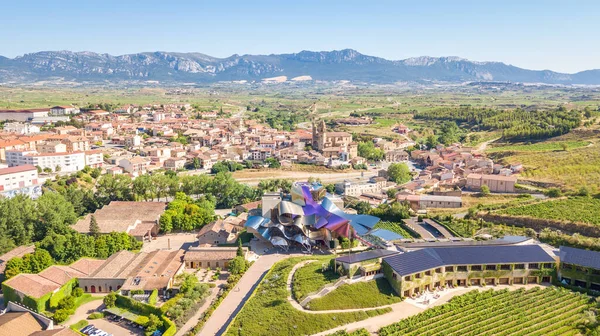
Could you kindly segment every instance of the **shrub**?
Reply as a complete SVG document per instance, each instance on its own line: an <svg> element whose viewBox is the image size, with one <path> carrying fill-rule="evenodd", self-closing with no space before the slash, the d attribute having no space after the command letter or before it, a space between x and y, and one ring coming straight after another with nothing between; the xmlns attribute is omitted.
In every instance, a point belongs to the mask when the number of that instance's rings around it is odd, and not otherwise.
<svg viewBox="0 0 600 336"><path fill-rule="evenodd" d="M88 317L88 319L100 319L104 317L104 313L100 312L93 312L95 313L91 313Z"/></svg>
<svg viewBox="0 0 600 336"><path fill-rule="evenodd" d="M116 293L112 292L103 298L103 302L106 307L109 308L114 307L116 303L117 297Z"/></svg>
<svg viewBox="0 0 600 336"><path fill-rule="evenodd" d="M545 193L545 195L552 198L556 198L562 196L562 191L558 188L549 188Z"/></svg>
<svg viewBox="0 0 600 336"><path fill-rule="evenodd" d="M156 305L156 304L158 300L158 293L157 289L154 289L148 299L148 304L152 305Z"/></svg>
<svg viewBox="0 0 600 336"><path fill-rule="evenodd" d="M144 326L146 326L148 324L149 320L149 318L145 316L138 316L135 320L134 322L139 325Z"/></svg>
<svg viewBox="0 0 600 336"><path fill-rule="evenodd" d="M72 310L75 308L75 298L72 296L68 296L63 298L59 301L58 306L59 309Z"/></svg>
<svg viewBox="0 0 600 336"><path fill-rule="evenodd" d="M67 320L71 314L69 313L71 312L66 309L58 309L54 314L52 318L53 318L54 322L59 324Z"/></svg>
<svg viewBox="0 0 600 336"><path fill-rule="evenodd" d="M72 292L72 296L77 297L75 298L81 297L84 293L83 289L79 287L75 288Z"/></svg>

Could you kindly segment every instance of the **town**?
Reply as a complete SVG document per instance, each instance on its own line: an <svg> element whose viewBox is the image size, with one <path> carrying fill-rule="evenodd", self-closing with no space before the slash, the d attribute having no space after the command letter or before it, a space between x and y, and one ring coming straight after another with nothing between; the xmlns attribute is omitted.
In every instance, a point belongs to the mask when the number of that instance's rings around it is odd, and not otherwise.
<svg viewBox="0 0 600 336"><path fill-rule="evenodd" d="M497 163L486 154L485 145L469 146L456 142L445 144L422 141L402 122L388 126L392 136L358 137L343 129L374 124L369 117L338 118L332 122L313 116L307 127L285 132L248 117L250 108L238 105L203 112L187 103L160 104L112 106L109 112L98 107L55 106L45 109L0 110L4 132L0 134L1 193L6 201L1 212L9 216L13 201L37 207L40 217L61 215L53 229L34 229L34 237L24 240L10 233L11 246L0 258L5 309L0 331L27 324L29 336L48 329L64 336L76 331L86 334L228 335L243 325L250 335L259 335L259 323L244 310L261 299L248 296L281 276L289 304L284 310L300 319L317 311L322 319L336 311L367 309L348 318L359 332L381 332L389 326L376 316L395 318L395 311L421 311L473 289L521 287L529 291L554 285L593 292L600 291L595 275L600 271L600 253L550 243L559 231L537 233L524 224L498 231L489 213L479 213L469 202L487 204L497 197L524 204L554 196L535 187L517 183L525 169L520 162ZM370 293L370 302L349 304L337 297L354 287ZM335 322L315 330L303 325L300 334L342 332L345 322ZM269 334L282 334L287 326L273 322ZM76 249L77 244L91 244L89 249ZM49 202L55 205L45 211L41 206ZM30 225L25 217L17 225ZM290 178L276 178L281 171ZM281 263L285 271L275 271ZM317 106L309 107L316 116ZM349 294L351 300L364 300ZM315 179L311 171L321 172Z"/></svg>

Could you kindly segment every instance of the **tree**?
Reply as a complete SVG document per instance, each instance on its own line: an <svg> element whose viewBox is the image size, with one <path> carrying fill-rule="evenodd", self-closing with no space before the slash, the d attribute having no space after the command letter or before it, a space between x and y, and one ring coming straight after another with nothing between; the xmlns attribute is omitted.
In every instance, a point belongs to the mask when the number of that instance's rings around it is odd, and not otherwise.
<svg viewBox="0 0 600 336"><path fill-rule="evenodd" d="M53 314L52 319L53 319L55 323L59 324L62 323L68 319L70 315L70 313L68 310L64 309L59 309Z"/></svg>
<svg viewBox="0 0 600 336"><path fill-rule="evenodd" d="M432 134L426 138L426 146L430 149L434 148L439 144L438 137Z"/></svg>
<svg viewBox="0 0 600 336"><path fill-rule="evenodd" d="M271 168L280 168L281 166L280 162L276 159L271 157L265 160L265 163L267 163L270 169Z"/></svg>
<svg viewBox="0 0 600 336"><path fill-rule="evenodd" d="M111 292L103 298L103 302L104 304L107 308L111 308L115 306L117 297L115 293L113 292Z"/></svg>
<svg viewBox="0 0 600 336"><path fill-rule="evenodd" d="M236 256L241 257L245 256L244 255L243 247L242 246L242 242L240 238L238 238L238 247L236 252Z"/></svg>
<svg viewBox="0 0 600 336"><path fill-rule="evenodd" d="M547 197L556 198L562 196L562 191L558 188L549 188L545 193Z"/></svg>
<svg viewBox="0 0 600 336"><path fill-rule="evenodd" d="M487 185L483 185L481 188L481 193L480 191L481 196L489 196L491 192L490 193L490 189Z"/></svg>
<svg viewBox="0 0 600 336"><path fill-rule="evenodd" d="M73 205L60 194L55 192L46 192L37 199L38 220L34 222L34 236L36 240L42 240L49 232L53 232L63 234L68 230L70 225L75 223L77 219Z"/></svg>
<svg viewBox="0 0 600 336"><path fill-rule="evenodd" d="M61 170L61 166L59 165L58 164L55 168L55 172L60 172Z"/></svg>
<svg viewBox="0 0 600 336"><path fill-rule="evenodd" d="M132 185L133 192L137 197L142 199L147 202L152 196L152 178L148 175L141 175L136 178L133 182L133 187Z"/></svg>
<svg viewBox="0 0 600 336"><path fill-rule="evenodd" d="M192 161L192 166L194 170L198 170L201 166L201 164L199 159L200 158L194 157Z"/></svg>
<svg viewBox="0 0 600 336"><path fill-rule="evenodd" d="M47 167L43 169L43 172L47 173L51 173L52 171L52 169L48 167Z"/></svg>
<svg viewBox="0 0 600 336"><path fill-rule="evenodd" d="M590 195L590 192L588 188L584 186L583 186L579 189L578 194L579 196L583 196L586 197Z"/></svg>
<svg viewBox="0 0 600 336"><path fill-rule="evenodd" d="M152 334L157 330L162 327L163 323L161 319L157 316L153 314L149 314L151 315L148 315L148 320L146 324L144 326L146 329L146 334Z"/></svg>
<svg viewBox="0 0 600 336"><path fill-rule="evenodd" d="M43 170L42 169L39 165L37 166L36 167L38 174L42 173Z"/></svg>
<svg viewBox="0 0 600 336"><path fill-rule="evenodd" d="M388 168L388 176L390 180L395 182L398 184L403 184L411 180L412 176L410 171L408 167L405 163L392 163Z"/></svg>
<svg viewBox="0 0 600 336"><path fill-rule="evenodd" d="M247 269L248 268L248 264L244 257L238 256L237 256L231 260L228 265L230 273L233 275L240 275L244 273Z"/></svg>
<svg viewBox="0 0 600 336"><path fill-rule="evenodd" d="M396 189L388 189L386 192L386 193L388 197L388 199L395 199L395 198L397 191Z"/></svg>
<svg viewBox="0 0 600 336"><path fill-rule="evenodd" d="M360 201L354 205L354 209L356 210L358 214L369 214L371 210L371 206L368 202L364 201Z"/></svg>
<svg viewBox="0 0 600 336"><path fill-rule="evenodd" d="M97 237L100 235L100 228L94 215L91 215L89 228L89 232L92 236Z"/></svg>

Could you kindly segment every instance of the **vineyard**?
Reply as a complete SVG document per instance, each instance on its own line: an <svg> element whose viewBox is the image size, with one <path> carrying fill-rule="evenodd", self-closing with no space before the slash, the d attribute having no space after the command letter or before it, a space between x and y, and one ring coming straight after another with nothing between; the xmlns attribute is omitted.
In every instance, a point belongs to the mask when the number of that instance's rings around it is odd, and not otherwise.
<svg viewBox="0 0 600 336"><path fill-rule="evenodd" d="M543 202L517 207L505 209L497 213L514 216L525 216L537 218L569 221L589 223L597 225L600 225L600 199L584 197L574 197L570 198Z"/></svg>
<svg viewBox="0 0 600 336"><path fill-rule="evenodd" d="M522 289L513 291L505 290L497 291L489 290L484 292L474 291L452 299L446 304L425 311L379 330L379 336L414 335L458 335L462 336L491 335L574 335L580 333L576 327L585 310L591 307L589 297L560 288L536 288L526 291Z"/></svg>
<svg viewBox="0 0 600 336"><path fill-rule="evenodd" d="M379 228L388 230L396 233L401 235L405 238L411 238L413 235L406 230L403 226L404 225L397 222L384 221L381 221L376 224L375 228Z"/></svg>
<svg viewBox="0 0 600 336"><path fill-rule="evenodd" d="M487 149L486 152L490 153L499 152L509 151L520 152L535 152L554 151L569 150L584 147L589 145L591 143L588 141L547 141L533 144L508 145L500 146L495 146Z"/></svg>

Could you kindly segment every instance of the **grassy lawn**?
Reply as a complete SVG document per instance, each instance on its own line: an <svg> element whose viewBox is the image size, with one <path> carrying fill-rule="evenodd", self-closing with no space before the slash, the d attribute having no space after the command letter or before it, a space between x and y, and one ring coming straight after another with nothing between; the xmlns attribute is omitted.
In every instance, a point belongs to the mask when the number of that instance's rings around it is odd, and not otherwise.
<svg viewBox="0 0 600 336"><path fill-rule="evenodd" d="M293 296L296 300L301 301L309 294L315 292L327 284L335 282L340 276L332 270L327 270L323 271L324 268L327 268L332 257L328 257L328 258L316 261L308 264L296 270L293 278L292 287Z"/></svg>
<svg viewBox="0 0 600 336"><path fill-rule="evenodd" d="M405 238L411 238L412 236L402 225L401 223L395 222L385 221L381 221L376 224L375 228L379 228L388 230L396 233L401 235Z"/></svg>
<svg viewBox="0 0 600 336"><path fill-rule="evenodd" d="M580 222L595 224L600 226L600 199L585 197L571 197L571 198L547 201L528 205L500 210L498 213L517 216L529 216L529 217Z"/></svg>
<svg viewBox="0 0 600 336"><path fill-rule="evenodd" d="M80 297L76 298L75 302L75 306L76 308L84 304L88 303L92 301L101 300L104 298L100 296L92 296L91 294L85 293L87 294L84 294Z"/></svg>
<svg viewBox="0 0 600 336"><path fill-rule="evenodd" d="M490 153L499 152L509 151L513 152L535 152L558 151L563 151L563 146L566 145L567 150L569 150L584 147L591 143L587 141L548 141L546 142L542 142L531 144L519 144L502 146L494 147L488 147L485 151Z"/></svg>
<svg viewBox="0 0 600 336"><path fill-rule="evenodd" d="M287 278L294 265L304 260L311 259L317 259L318 264L321 260L328 261L330 257L310 256L311 257L290 258L279 262L275 264L237 315L228 329L225 335L230 336L272 336L283 335L290 336L315 334L335 327L382 314L390 311L390 309L379 309L371 311L361 311L348 313L324 314L309 314L296 309L287 301L288 293L286 283Z"/></svg>
<svg viewBox="0 0 600 336"><path fill-rule="evenodd" d="M382 306L400 302L401 298L396 295L386 279L380 278L373 281L355 283L353 284L346 284L327 294L321 298L314 299L308 303L311 310L325 310L346 309L369 308Z"/></svg>
<svg viewBox="0 0 600 336"><path fill-rule="evenodd" d="M70 326L71 329L79 332L81 329L90 324L85 320L81 320L76 323Z"/></svg>

